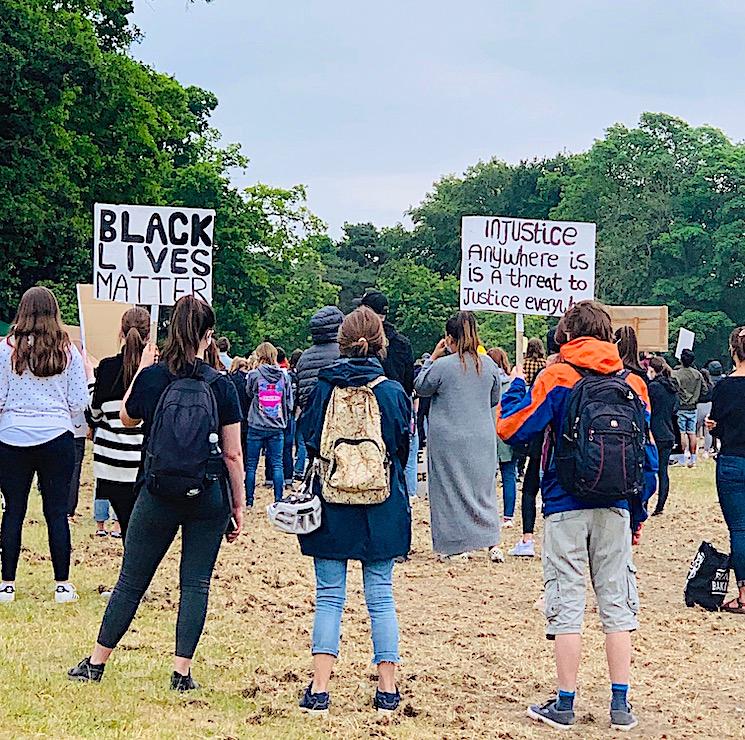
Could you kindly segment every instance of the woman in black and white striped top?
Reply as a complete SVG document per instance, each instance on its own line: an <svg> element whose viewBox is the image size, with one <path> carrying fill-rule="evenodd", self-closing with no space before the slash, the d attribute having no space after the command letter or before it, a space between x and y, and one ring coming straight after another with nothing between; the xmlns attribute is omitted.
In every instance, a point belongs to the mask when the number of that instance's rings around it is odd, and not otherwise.
<svg viewBox="0 0 745 740"><path fill-rule="evenodd" d="M95 498L108 500L116 513L125 545L127 528L136 497L135 485L142 458L143 432L141 425L129 428L122 426L119 416L123 398L139 366L143 350L149 338L150 318L146 309L135 307L123 313L121 327L122 351L116 356L103 359L97 368L91 394L90 415L94 433L94 473L96 480Z"/></svg>

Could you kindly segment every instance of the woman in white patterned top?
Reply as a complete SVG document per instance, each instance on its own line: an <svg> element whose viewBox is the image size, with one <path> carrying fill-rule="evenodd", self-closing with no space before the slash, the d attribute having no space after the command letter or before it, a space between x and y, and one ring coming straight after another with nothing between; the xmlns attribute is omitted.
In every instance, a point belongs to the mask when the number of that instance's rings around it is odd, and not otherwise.
<svg viewBox="0 0 745 740"><path fill-rule="evenodd" d="M0 602L14 601L16 571L21 548L22 528L33 478L36 473L46 519L55 581L55 601L62 603L78 600L76 590L69 580L71 544L67 510L69 488L75 463L73 419L83 412L88 402L87 381L83 359L61 324L58 303L53 293L44 287L34 287L24 293L8 337L0 342L0 485L6 504L0 535L2 578L0 585Z"/></svg>

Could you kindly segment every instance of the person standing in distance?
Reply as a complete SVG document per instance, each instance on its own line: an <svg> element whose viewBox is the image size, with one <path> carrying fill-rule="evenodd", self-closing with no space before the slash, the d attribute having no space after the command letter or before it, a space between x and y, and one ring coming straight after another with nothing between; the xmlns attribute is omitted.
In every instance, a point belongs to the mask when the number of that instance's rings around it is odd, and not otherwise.
<svg viewBox="0 0 745 740"><path fill-rule="evenodd" d="M697 406L703 390L704 384L703 377L698 369L694 365L696 355L689 349L684 349L681 354L681 366L672 371L672 375L678 383L679 389L680 406L677 415L683 452L678 459L681 465L687 464L689 468L695 467L698 442L696 433L697 413Z"/></svg>
<svg viewBox="0 0 745 740"><path fill-rule="evenodd" d="M360 306L370 307L382 320L387 343L386 351L380 358L386 378L399 382L409 397L413 399L414 385L414 359L411 344L408 338L397 330L392 322L388 320L389 303L387 298L382 292L375 290L367 290L358 302ZM417 402L413 401L412 407L411 440L408 459L405 472L407 490L410 497L416 496L417 481L418 430L416 420Z"/></svg>

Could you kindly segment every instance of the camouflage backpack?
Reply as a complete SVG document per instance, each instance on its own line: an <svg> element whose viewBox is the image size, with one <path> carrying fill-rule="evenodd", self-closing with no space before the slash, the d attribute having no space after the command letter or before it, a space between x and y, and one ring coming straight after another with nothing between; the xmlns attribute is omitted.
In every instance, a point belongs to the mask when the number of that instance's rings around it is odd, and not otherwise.
<svg viewBox="0 0 745 740"><path fill-rule="evenodd" d="M329 503L359 505L379 504L390 496L390 463L382 436L380 409L372 389L387 379L382 375L367 385L356 387L334 388L327 407L321 438L320 456L323 498Z"/></svg>

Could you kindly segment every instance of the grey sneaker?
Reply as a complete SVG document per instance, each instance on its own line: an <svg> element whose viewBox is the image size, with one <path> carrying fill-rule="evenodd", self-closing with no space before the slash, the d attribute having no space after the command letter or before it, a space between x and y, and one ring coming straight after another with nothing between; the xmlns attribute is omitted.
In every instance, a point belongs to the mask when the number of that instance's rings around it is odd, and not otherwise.
<svg viewBox="0 0 745 740"><path fill-rule="evenodd" d="M632 707L628 703L625 708L619 709L614 709L611 705L610 716L611 729L623 731L630 731L638 725L638 718L631 712Z"/></svg>
<svg viewBox="0 0 745 740"><path fill-rule="evenodd" d="M542 705L531 705L527 711L527 716L533 720L540 721L556 729L564 730L569 729L575 724L575 712L572 710L559 710L556 705L556 699L552 698Z"/></svg>

